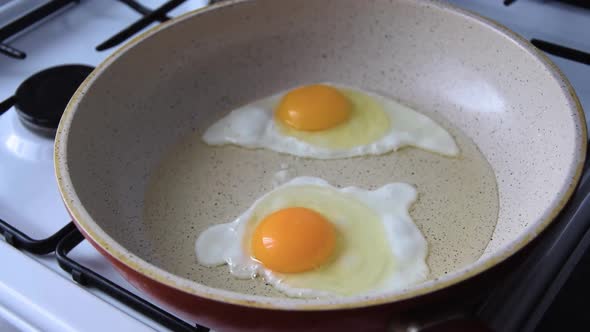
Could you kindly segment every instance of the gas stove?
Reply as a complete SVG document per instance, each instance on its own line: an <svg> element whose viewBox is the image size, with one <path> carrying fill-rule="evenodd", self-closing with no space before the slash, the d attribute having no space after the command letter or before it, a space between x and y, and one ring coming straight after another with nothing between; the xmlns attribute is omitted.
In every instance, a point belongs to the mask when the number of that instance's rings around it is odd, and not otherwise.
<svg viewBox="0 0 590 332"><path fill-rule="evenodd" d="M0 100L6 100L0 104L0 220L0 231L6 239L0 245L0 331L102 331L106 330L141 331L208 331L207 327L188 320L180 313L160 307L125 281L98 252L85 241L71 223L58 192L53 170L53 135L60 110L74 89L90 70L135 33L185 12L204 6L209 1L117 0L0 0ZM461 314L483 321L497 331L549 331L560 318L577 319L563 316L565 304L580 288L581 270L590 253L590 203L586 200L590 189L590 173L586 173L570 205L555 224L531 250L524 263L495 289ZM571 81L585 109L590 110L590 43L584 32L590 31L590 10L571 1L519 0L506 1L472 0L449 0L455 4L495 20L522 35L547 53Z"/></svg>

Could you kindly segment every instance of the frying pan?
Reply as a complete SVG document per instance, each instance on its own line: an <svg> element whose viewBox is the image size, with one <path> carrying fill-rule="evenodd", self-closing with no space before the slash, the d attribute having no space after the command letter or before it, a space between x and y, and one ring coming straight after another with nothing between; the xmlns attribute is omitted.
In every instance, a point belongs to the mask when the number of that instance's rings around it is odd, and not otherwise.
<svg viewBox="0 0 590 332"><path fill-rule="evenodd" d="M515 254L545 229L564 206L577 184L585 158L586 134L584 115L573 89L554 64L527 42L500 25L438 1L302 1L230 1L187 14L149 30L122 47L93 71L72 98L59 125L55 146L56 177L66 206L84 236L133 284L160 302L183 311L194 319L219 330L335 329L340 328L384 329L393 312L428 301L432 296L485 272ZM431 246L430 255L441 253L455 258L453 268L420 284L394 293L333 299L294 299L267 292L252 280L231 289L231 276L211 278L196 264L192 244L204 226L229 221L267 189L264 177L284 161L303 167L307 175L324 176L337 184L370 185L360 172L380 171L374 183L428 178L428 173L418 165L411 179L397 173L395 165L415 149L407 149L380 157L391 158L391 177L369 157L323 163L264 151L225 147L203 149L195 155L178 157L177 143L192 137L194 145L199 146L198 134L229 110L245 103L300 84L326 81L338 82L386 94L412 106L473 141L492 167L497 186L497 224L482 256L472 262L459 259L462 247L460 229L437 235L441 246ZM176 156L178 161L169 173L186 174L186 179L164 186L162 217L152 226L145 222L146 196L152 182L171 176L161 171L162 160ZM458 193L469 185L459 174L445 204L433 206L432 215L444 214L441 209L454 204L457 214L478 202ZM483 191L496 185L486 182Z"/></svg>

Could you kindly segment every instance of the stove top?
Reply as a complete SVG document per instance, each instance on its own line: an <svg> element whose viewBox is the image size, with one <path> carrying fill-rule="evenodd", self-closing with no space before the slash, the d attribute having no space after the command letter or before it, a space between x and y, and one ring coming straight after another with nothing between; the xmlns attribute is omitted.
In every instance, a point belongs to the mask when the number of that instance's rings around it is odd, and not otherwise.
<svg viewBox="0 0 590 332"><path fill-rule="evenodd" d="M71 223L61 201L53 175L53 125L57 112L36 111L36 104L28 99L40 77L51 82L52 74L71 75L73 85L124 41L139 31L189 10L204 6L209 1L119 0L53 0L0 0L0 28L0 48L0 100L5 100L0 106L0 220L0 230L4 230L5 241L0 240L0 256L6 268L0 269L0 331L102 331L106 329L141 331L208 331L196 322L186 321L181 313L167 311L153 304L124 280L80 235ZM590 176L587 172L568 209L532 250L525 263L477 306L467 313L499 331L547 331L559 322L564 326L562 316L574 312L563 310L584 283L584 262L588 261L590 206L587 195L590 191ZM585 109L590 111L590 41L584 32L590 31L590 10L568 2L537 0L490 1L486 0L450 0L455 4L502 23L528 39L547 53L571 81ZM72 90L65 86L60 95L49 94L58 114L63 98Z"/></svg>

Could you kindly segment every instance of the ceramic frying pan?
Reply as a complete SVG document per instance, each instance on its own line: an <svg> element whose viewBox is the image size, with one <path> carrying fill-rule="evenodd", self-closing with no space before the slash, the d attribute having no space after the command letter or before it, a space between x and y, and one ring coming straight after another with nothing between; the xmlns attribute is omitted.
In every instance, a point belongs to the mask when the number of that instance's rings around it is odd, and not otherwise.
<svg viewBox="0 0 590 332"><path fill-rule="evenodd" d="M548 226L570 197L580 176L586 149L586 130L583 112L573 89L555 65L529 43L498 24L438 1L355 1L351 0L295 1L260 0L256 1L230 1L187 14L154 28L127 43L104 62L83 83L71 101L61 121L56 138L55 159L57 179L66 206L85 237L122 272L129 281L158 300L188 313L200 322L220 330L327 328L361 326L366 330L383 328L393 311L428 300L431 295L479 275L515 254ZM209 270L195 263L194 240L209 225L230 221L270 188L270 176L286 163L299 174L322 177L335 184L371 187L399 180L417 185L420 197L410 213L429 243L430 279L401 291L369 296L321 299L287 298L257 280L235 281L225 267ZM437 120L454 135L461 149L460 158L448 158L410 148L382 156L328 161L301 159L262 150L204 146L199 136L211 123L239 105L300 84L326 81L338 82L385 94L402 102Z"/></svg>

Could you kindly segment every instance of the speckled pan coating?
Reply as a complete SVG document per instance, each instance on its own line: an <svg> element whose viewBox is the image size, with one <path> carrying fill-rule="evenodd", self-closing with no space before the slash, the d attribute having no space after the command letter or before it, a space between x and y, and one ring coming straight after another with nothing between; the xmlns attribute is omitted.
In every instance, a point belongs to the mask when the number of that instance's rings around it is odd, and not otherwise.
<svg viewBox="0 0 590 332"><path fill-rule="evenodd" d="M415 185L420 195L410 211L410 215L428 241L429 251L427 262L430 268L430 278L440 277L473 262L480 258L491 238L498 217L498 192L493 170L471 140L454 128L446 124L458 143L462 154L455 159L413 148L402 149L395 153L339 160L319 160L300 158L261 149L254 150L228 146L211 148L202 142L201 134L214 119L197 124L196 132L171 148L158 167L151 172L144 202L143 229L146 240L127 238L121 239L123 244L141 257L170 272L204 284L208 286L250 294L279 296L278 292L260 280L241 280L229 275L227 266L212 268L195 264L195 238L210 225L232 221L250 207L255 200L271 190L282 165L288 169L290 178L298 176L312 176L324 179L337 186L357 186L369 189L375 189L387 183L403 182ZM150 250L145 250L146 242L150 244Z"/></svg>
<svg viewBox="0 0 590 332"><path fill-rule="evenodd" d="M257 1L234 1L187 15L152 30L131 41L97 68L76 93L62 118L56 139L55 159L58 182L67 207L87 236L118 261L158 282L198 296L255 307L307 310L356 307L401 300L437 290L479 273L504 260L531 240L548 225L570 196L580 175L586 147L586 130L581 107L570 85L544 55L502 27L442 3L427 1L356 1L352 0L294 1L261 0ZM154 247L148 242L141 217L148 178L166 151L200 124L223 111L287 87L311 81L334 81L361 87L395 97L437 119L446 119L475 141L494 169L498 184L500 207L498 223L489 246L481 260L406 291L374 298L356 297L339 300L274 299L212 288L169 273L141 258Z"/></svg>

